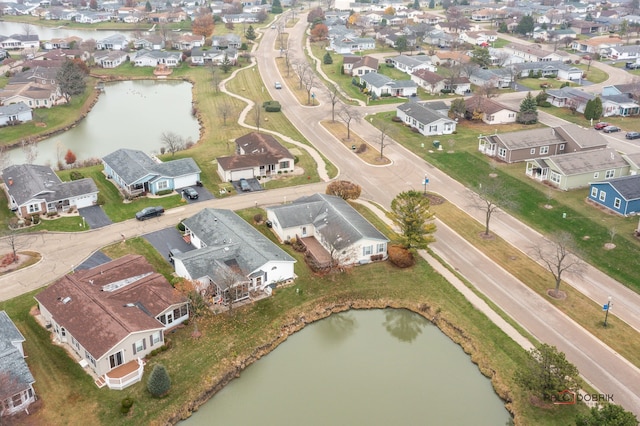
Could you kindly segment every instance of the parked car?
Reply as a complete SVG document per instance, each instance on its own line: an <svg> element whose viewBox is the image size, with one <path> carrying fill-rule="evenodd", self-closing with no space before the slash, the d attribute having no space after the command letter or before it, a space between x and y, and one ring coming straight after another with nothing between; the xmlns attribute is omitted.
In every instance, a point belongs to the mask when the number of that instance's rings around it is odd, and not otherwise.
<svg viewBox="0 0 640 426"><path fill-rule="evenodd" d="M632 62L628 62L625 64L625 68L630 69L636 69L640 68L640 63Z"/></svg>
<svg viewBox="0 0 640 426"><path fill-rule="evenodd" d="M610 133L617 132L621 130L620 128L616 126L610 125L611 126L607 126L602 129L604 133Z"/></svg>
<svg viewBox="0 0 640 426"><path fill-rule="evenodd" d="M631 139L629 140L638 139L640 138L640 132L627 132L625 136L626 139Z"/></svg>
<svg viewBox="0 0 640 426"><path fill-rule="evenodd" d="M182 192L186 198L191 199L191 200L198 199L199 194L198 193L196 190L190 187L187 187L183 189Z"/></svg>
<svg viewBox="0 0 640 426"><path fill-rule="evenodd" d="M275 89L281 89L282 87L281 83L277 81L276 81L274 85Z"/></svg>
<svg viewBox="0 0 640 426"><path fill-rule="evenodd" d="M601 130L608 126L612 125L611 124L607 122L599 122L595 124L594 127L597 130Z"/></svg>
<svg viewBox="0 0 640 426"><path fill-rule="evenodd" d="M149 207L145 208L138 212L137 212L135 216L137 220L143 221L144 220L162 215L164 212L164 208L160 206L155 206L153 207Z"/></svg>
<svg viewBox="0 0 640 426"><path fill-rule="evenodd" d="M251 190L251 188L246 179L242 178L241 178L239 182L239 187L240 185L241 190L246 192Z"/></svg>

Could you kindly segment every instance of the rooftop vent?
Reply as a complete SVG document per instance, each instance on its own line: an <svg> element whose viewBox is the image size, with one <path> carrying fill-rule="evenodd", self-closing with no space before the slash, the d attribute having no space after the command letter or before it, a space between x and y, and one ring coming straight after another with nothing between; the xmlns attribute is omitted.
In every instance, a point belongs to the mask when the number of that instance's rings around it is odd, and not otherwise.
<svg viewBox="0 0 640 426"><path fill-rule="evenodd" d="M62 299L62 303L65 304L67 304L72 300L71 297L66 297Z"/></svg>

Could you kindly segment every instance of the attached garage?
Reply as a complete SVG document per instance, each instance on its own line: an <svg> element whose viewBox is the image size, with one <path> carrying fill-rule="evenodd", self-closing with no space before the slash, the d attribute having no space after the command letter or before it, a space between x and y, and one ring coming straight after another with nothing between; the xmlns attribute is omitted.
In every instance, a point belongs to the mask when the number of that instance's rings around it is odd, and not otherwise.
<svg viewBox="0 0 640 426"><path fill-rule="evenodd" d="M197 182L197 181L201 180L199 178L199 173L195 173L184 176L174 178L174 189L178 189L190 186L195 186Z"/></svg>
<svg viewBox="0 0 640 426"><path fill-rule="evenodd" d="M250 179L254 178L254 170L252 169L246 169L242 170L236 170L230 171L230 181L237 181L241 179L242 178L246 179Z"/></svg>

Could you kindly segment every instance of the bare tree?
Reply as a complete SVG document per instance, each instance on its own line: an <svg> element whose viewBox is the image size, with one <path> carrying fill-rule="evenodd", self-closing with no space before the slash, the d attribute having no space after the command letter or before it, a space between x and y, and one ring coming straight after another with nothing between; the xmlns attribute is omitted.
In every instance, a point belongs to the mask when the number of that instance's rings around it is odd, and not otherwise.
<svg viewBox="0 0 640 426"><path fill-rule="evenodd" d="M210 69L212 80L212 85L214 86L216 93L219 93L220 89L220 84L222 80L222 74L218 72L219 70L218 66L212 64L210 65Z"/></svg>
<svg viewBox="0 0 640 426"><path fill-rule="evenodd" d="M29 36L33 34L34 34L34 32L33 28L30 24L24 23L22 26L23 33L25 36Z"/></svg>
<svg viewBox="0 0 640 426"><path fill-rule="evenodd" d="M614 226L612 226L608 231L610 238L610 243L613 244L614 239L617 234L617 228Z"/></svg>
<svg viewBox="0 0 640 426"><path fill-rule="evenodd" d="M295 69L299 79L299 89L303 89L303 83L307 72L311 72L311 69L307 62L298 62L294 64Z"/></svg>
<svg viewBox="0 0 640 426"><path fill-rule="evenodd" d="M360 116L357 110L348 105L343 105L338 114L341 120L346 124L347 128L347 140L350 140L350 127L351 123L360 120Z"/></svg>
<svg viewBox="0 0 640 426"><path fill-rule="evenodd" d="M37 142L33 137L29 137L21 141L21 148L23 152L25 157L25 161L29 164L33 164L38 156L38 151Z"/></svg>
<svg viewBox="0 0 640 426"><path fill-rule="evenodd" d="M303 79L303 84L308 96L307 104L309 104L310 105L312 100L311 96L311 92L315 83L315 73L310 70L305 73L305 75Z"/></svg>
<svg viewBox="0 0 640 426"><path fill-rule="evenodd" d="M378 137L378 141L380 149L380 159L384 158L383 152L384 148L390 144L390 139L387 138L387 134L389 130L390 126L390 122L384 118L382 122L379 126L380 133Z"/></svg>
<svg viewBox="0 0 640 426"><path fill-rule="evenodd" d="M63 164L65 153L66 153L66 149L64 145L60 140L56 144L56 158L58 170L60 170L64 169L64 162Z"/></svg>
<svg viewBox="0 0 640 426"><path fill-rule="evenodd" d="M504 67L508 60L509 60L511 56L508 52L500 50L501 51L497 51L494 55L495 59L495 65L499 66L500 67Z"/></svg>
<svg viewBox="0 0 640 426"><path fill-rule="evenodd" d="M257 104L259 103L255 103L253 109L253 114L256 128L258 133L260 132L261 118L261 109L260 105Z"/></svg>
<svg viewBox="0 0 640 426"><path fill-rule="evenodd" d="M477 87L474 95L487 98L492 98L498 96L498 89L496 85L495 81L492 80L487 82L482 85Z"/></svg>
<svg viewBox="0 0 640 426"><path fill-rule="evenodd" d="M232 107L226 97L224 97L217 107L218 114L222 117L223 121L223 126L226 126L227 117L228 118L232 111Z"/></svg>
<svg viewBox="0 0 640 426"><path fill-rule="evenodd" d="M485 230L484 235L489 237L490 231L490 222L493 214L498 212L502 208L516 208L517 206L513 199L515 194L511 187L506 186L497 178L480 183L472 198L472 207L483 212L485 216Z"/></svg>
<svg viewBox="0 0 640 426"><path fill-rule="evenodd" d="M332 109L332 122L335 122L335 109L336 105L339 101L339 90L337 85L335 85L330 89L328 89L328 93Z"/></svg>
<svg viewBox="0 0 640 426"><path fill-rule="evenodd" d="M290 74L291 65L291 61L289 49L287 48L288 49L284 49L283 54L284 52L285 64L287 72L287 73L286 77L289 78Z"/></svg>
<svg viewBox="0 0 640 426"><path fill-rule="evenodd" d="M13 220L9 220L8 224L4 227L0 235L4 244L9 247L12 257L13 263L18 262L19 258L19 251L30 244L27 239L29 234L25 234L24 232L20 232L19 225L14 216Z"/></svg>
<svg viewBox="0 0 640 426"><path fill-rule="evenodd" d="M184 148L184 141L182 137L170 131L168 132L163 132L161 136L161 141L163 145L169 153L170 152L174 156L176 152Z"/></svg>
<svg viewBox="0 0 640 426"><path fill-rule="evenodd" d="M584 271L585 265L580 258L572 254L576 249L575 242L572 235L564 231L560 231L548 244L533 247L533 254L537 259L541 261L552 274L555 281L554 297L558 296L559 289L563 273L566 272L580 274Z"/></svg>

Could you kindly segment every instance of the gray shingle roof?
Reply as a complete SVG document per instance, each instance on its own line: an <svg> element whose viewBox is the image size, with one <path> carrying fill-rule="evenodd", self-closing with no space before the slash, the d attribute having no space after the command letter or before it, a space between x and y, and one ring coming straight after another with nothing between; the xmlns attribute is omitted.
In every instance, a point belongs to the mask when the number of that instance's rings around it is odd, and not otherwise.
<svg viewBox="0 0 640 426"><path fill-rule="evenodd" d="M449 121L453 122L454 121L440 113L426 106L419 103L411 102L407 102L397 107L397 109L403 112L409 116L409 117L414 118L421 123L426 125L433 122L440 120Z"/></svg>
<svg viewBox="0 0 640 426"><path fill-rule="evenodd" d="M266 209L274 212L281 227L285 228L313 224L317 232L332 246L337 250L341 250L364 238L385 241L390 241L344 200L340 197L323 194L316 194L298 199L292 203Z"/></svg>
<svg viewBox="0 0 640 426"><path fill-rule="evenodd" d="M561 172L566 176L582 174L608 169L620 168L629 165L614 149L606 148L607 149L590 150L553 156L548 158L546 162L551 162L556 165L557 170Z"/></svg>
<svg viewBox="0 0 640 426"><path fill-rule="evenodd" d="M14 344L21 344L25 339L5 311L0 311L0 374L10 374L12 380L4 381L0 394L0 401L28 388L35 380L32 375L24 358L18 349Z"/></svg>
<svg viewBox="0 0 640 426"><path fill-rule="evenodd" d="M14 199L19 206L26 202L35 198L43 199L49 202L57 201L80 195L92 194L98 192L97 187L92 179L88 178L63 183L50 167L37 165L25 164L21 165L13 165L8 167L2 171L2 176L9 193Z"/></svg>
<svg viewBox="0 0 640 426"><path fill-rule="evenodd" d="M640 199L640 175L636 174L612 179L604 183L610 184L626 201Z"/></svg>
<svg viewBox="0 0 640 426"><path fill-rule="evenodd" d="M572 141L583 148L606 147L608 143L599 132L592 129L585 129L573 124L566 125L553 128L543 128L492 135L487 137L493 141L497 139L507 148L512 150L557 144Z"/></svg>
<svg viewBox="0 0 640 426"><path fill-rule="evenodd" d="M124 149L120 149L102 158L104 162L109 165L123 180L128 185L132 184L147 176L164 177L178 177L200 172L200 169L192 158L186 158L169 161L161 163L156 163L153 159L143 152L138 150Z"/></svg>
<svg viewBox="0 0 640 426"><path fill-rule="evenodd" d="M387 76L377 73L368 73L360 77L361 81L363 81L375 87L381 87L392 82L394 80Z"/></svg>
<svg viewBox="0 0 640 426"><path fill-rule="evenodd" d="M211 259L216 259L224 262L233 258L246 276L269 261L275 261L296 262L293 258L268 239L234 212L229 210L207 208L193 216L183 221L184 225L205 244L206 248L191 251L176 257L181 260L193 278L200 278L204 276L214 277L216 268L211 263Z"/></svg>
<svg viewBox="0 0 640 426"><path fill-rule="evenodd" d="M0 106L0 116L7 116L11 115L18 114L25 111L31 111L31 108L21 102L17 103L4 106Z"/></svg>

